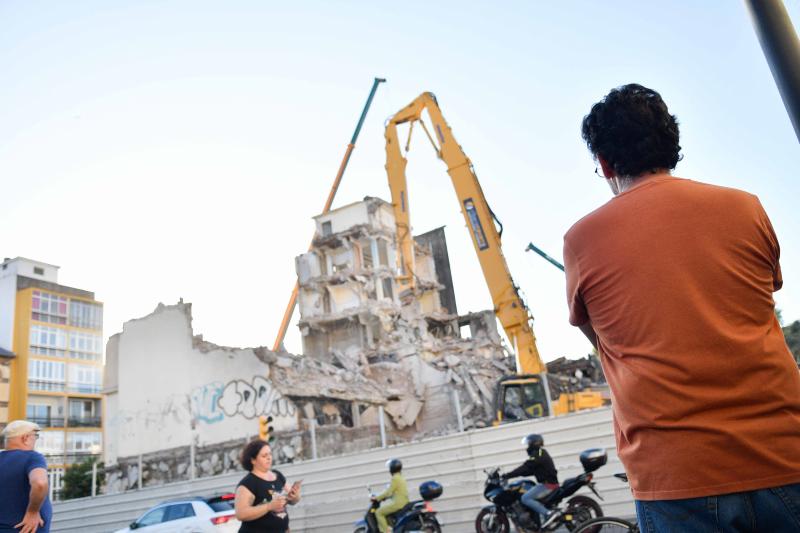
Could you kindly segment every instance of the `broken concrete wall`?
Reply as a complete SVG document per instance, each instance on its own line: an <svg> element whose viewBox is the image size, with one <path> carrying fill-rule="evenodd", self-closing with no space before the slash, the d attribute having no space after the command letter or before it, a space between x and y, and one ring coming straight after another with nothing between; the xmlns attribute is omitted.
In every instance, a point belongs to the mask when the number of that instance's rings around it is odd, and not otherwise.
<svg viewBox="0 0 800 533"><path fill-rule="evenodd" d="M324 237L335 233L341 233L353 227L366 224L375 230L383 229L394 233L394 218L391 204L377 198L365 197L363 201L355 202L314 217L317 235Z"/></svg>
<svg viewBox="0 0 800 533"><path fill-rule="evenodd" d="M460 326L468 326L469 330L469 338L476 339L483 339L495 344L501 344L501 339L497 327L497 321L495 313L489 310L461 315L458 320Z"/></svg>
<svg viewBox="0 0 800 533"><path fill-rule="evenodd" d="M416 243L416 236L415 238L415 269L414 273L418 282L437 283L437 278L435 264L431 249L427 246L422 246Z"/></svg>
<svg viewBox="0 0 800 533"><path fill-rule="evenodd" d="M327 272L326 265L324 261L325 257L320 254L311 252L313 253L305 254L296 258L296 270L300 283L306 283L312 279L321 276Z"/></svg>
<svg viewBox="0 0 800 533"><path fill-rule="evenodd" d="M298 292L299 306L302 310L301 318L312 318L316 316L323 316L330 313L330 307L329 296L327 291L310 290L302 287Z"/></svg>
<svg viewBox="0 0 800 533"><path fill-rule="evenodd" d="M361 306L363 302L362 297L364 295L360 285L354 280L337 285L331 285L326 288L330 296L331 303L330 310L330 314L341 314L351 309L355 309Z"/></svg>
<svg viewBox="0 0 800 533"><path fill-rule="evenodd" d="M191 305L182 303L170 306L159 305L153 313L143 318L126 322L122 333L113 337L108 346L109 358L115 363L106 369L117 373L108 383L116 383L116 388L106 388L105 462L112 465L119 457L138 456L163 449L188 445L194 434L200 447L257 433L259 415L273 415L276 429L287 430L297 428L297 411L293 402L281 393L270 378L271 366L255 349L230 348L213 345L193 336L191 324Z"/></svg>
<svg viewBox="0 0 800 533"><path fill-rule="evenodd" d="M419 296L419 301L422 314L430 315L441 311L442 307L440 299L440 295L438 291L429 291Z"/></svg>
<svg viewBox="0 0 800 533"><path fill-rule="evenodd" d="M436 275L435 278L444 287L439 291L441 303L447 313L454 315L458 314L448 252L445 235L443 226L420 235L413 237L419 246L429 248L433 257Z"/></svg>
<svg viewBox="0 0 800 533"><path fill-rule="evenodd" d="M180 303L170 306L160 304L154 312L143 318L125 322L123 332L112 336L107 346L109 379L104 390L106 413L104 459L110 470L111 486L123 491L137 484L139 456L144 463L143 482L148 485L188 478L189 449L195 446L197 476L218 474L238 468L233 461L243 443L257 436L259 415L270 415L277 440L272 451L279 462L290 462L298 458L310 458L308 423L314 418L320 426L321 435L332 442L353 436L354 443L318 448L320 456L359 446L372 447L376 437L365 438L367 434L380 435L378 428L363 426L359 419L360 411L374 405L385 405L387 400L379 384L364 376L357 359L348 364L353 350L338 351L337 346L349 346L348 335L361 335L363 328L349 333L347 327L333 329L330 354L332 362L258 348L234 348L215 345L194 334L191 325L191 304ZM338 438L328 435L340 431Z"/></svg>

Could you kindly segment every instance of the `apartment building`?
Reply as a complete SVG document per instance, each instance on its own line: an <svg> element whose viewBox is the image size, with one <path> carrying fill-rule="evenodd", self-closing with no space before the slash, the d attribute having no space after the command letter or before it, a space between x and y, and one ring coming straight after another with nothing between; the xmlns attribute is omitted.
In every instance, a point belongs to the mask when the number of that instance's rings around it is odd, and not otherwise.
<svg viewBox="0 0 800 533"><path fill-rule="evenodd" d="M100 454L102 449L102 409L101 394L103 370L103 304L95 300L93 292L58 284L58 266L24 258L5 258L0 265L0 354L5 354L0 359L8 361L8 382L4 384L0 374L0 417L5 415L7 420L26 419L37 423L43 428L36 449L46 456L51 469L57 471L71 464ZM2 396L7 388L7 405Z"/></svg>

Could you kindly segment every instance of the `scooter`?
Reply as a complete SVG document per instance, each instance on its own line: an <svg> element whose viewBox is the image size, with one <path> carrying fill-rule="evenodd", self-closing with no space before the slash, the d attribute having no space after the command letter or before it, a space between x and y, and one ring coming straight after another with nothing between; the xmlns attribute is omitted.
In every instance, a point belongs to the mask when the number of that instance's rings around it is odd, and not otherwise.
<svg viewBox="0 0 800 533"><path fill-rule="evenodd" d="M441 496L443 490L442 486L434 481L427 481L420 485L419 490L422 500L411 501L401 509L386 517L394 533L441 533L441 527L436 517L436 513L429 502ZM363 519L355 523L354 533L379 533L375 512L380 506L380 502L376 500L371 488L366 487L370 495L371 503Z"/></svg>

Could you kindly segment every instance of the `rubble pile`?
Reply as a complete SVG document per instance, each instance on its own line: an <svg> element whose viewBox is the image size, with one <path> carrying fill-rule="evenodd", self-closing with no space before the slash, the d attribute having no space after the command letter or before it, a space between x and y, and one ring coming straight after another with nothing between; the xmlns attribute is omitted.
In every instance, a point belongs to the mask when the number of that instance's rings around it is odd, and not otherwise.
<svg viewBox="0 0 800 533"><path fill-rule="evenodd" d="M595 354L591 354L586 357L578 359L559 358L547 363L548 377L551 396L555 401L562 393L577 392L591 389L603 392L608 389L599 358Z"/></svg>

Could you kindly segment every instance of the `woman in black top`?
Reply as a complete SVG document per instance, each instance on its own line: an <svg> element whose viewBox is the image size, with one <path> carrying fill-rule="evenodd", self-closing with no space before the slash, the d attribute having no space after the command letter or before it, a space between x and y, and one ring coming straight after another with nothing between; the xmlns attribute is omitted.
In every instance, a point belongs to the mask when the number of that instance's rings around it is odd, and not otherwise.
<svg viewBox="0 0 800 533"><path fill-rule="evenodd" d="M241 480L236 489L235 506L236 516L242 523L238 533L284 533L288 531L289 519L285 509L286 504L296 504L300 498L300 482L295 482L287 492L283 494L286 487L286 479L278 470L271 470L272 456L270 445L262 440L254 440L245 446L240 457L241 465L250 472Z"/></svg>

